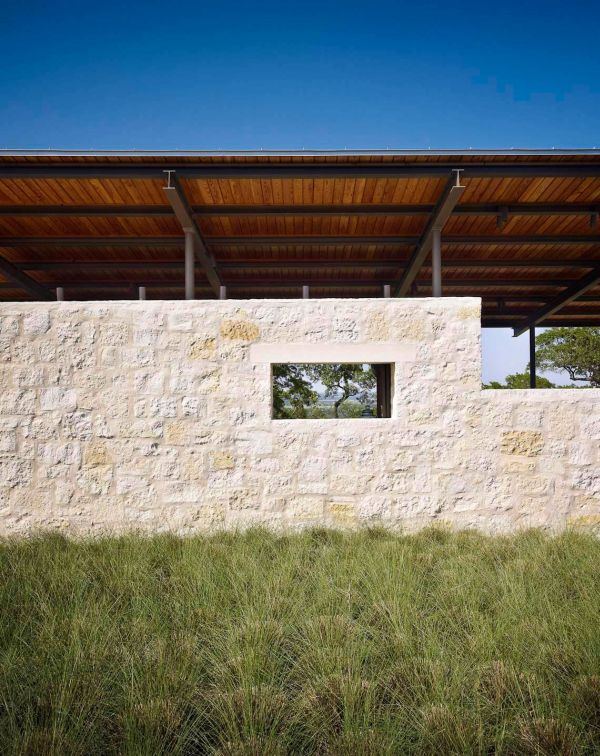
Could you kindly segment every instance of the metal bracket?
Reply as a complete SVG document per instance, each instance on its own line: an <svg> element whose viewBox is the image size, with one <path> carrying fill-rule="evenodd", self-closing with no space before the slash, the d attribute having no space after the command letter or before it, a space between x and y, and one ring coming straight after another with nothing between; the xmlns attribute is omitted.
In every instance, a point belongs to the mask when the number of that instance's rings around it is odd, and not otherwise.
<svg viewBox="0 0 600 756"><path fill-rule="evenodd" d="M173 188L173 186L171 182L171 175L176 173L177 172L173 169L166 169L162 172L167 174L167 186L164 188Z"/></svg>
<svg viewBox="0 0 600 756"><path fill-rule="evenodd" d="M452 169L452 174L453 172L456 176L455 185L457 188L461 188L462 186L460 182L461 173L466 169L460 169Z"/></svg>

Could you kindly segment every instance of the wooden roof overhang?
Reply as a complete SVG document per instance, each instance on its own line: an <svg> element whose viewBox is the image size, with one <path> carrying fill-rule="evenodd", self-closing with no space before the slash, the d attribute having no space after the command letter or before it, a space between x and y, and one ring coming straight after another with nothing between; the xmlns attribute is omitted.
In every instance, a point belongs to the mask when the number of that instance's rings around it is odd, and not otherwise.
<svg viewBox="0 0 600 756"><path fill-rule="evenodd" d="M196 235L197 297L214 299L221 284L233 298L297 297L308 284L312 296L379 297L387 283L400 296L431 296L431 232L442 225L443 294L482 296L482 325L490 327L513 327L517 333L532 325L600 325L600 151L592 150L428 152L150 153L130 152L76 153L0 151L0 300L54 299L56 287L63 287L68 300L137 298L137 286L146 286L148 298L174 299L184 297L184 226Z"/></svg>

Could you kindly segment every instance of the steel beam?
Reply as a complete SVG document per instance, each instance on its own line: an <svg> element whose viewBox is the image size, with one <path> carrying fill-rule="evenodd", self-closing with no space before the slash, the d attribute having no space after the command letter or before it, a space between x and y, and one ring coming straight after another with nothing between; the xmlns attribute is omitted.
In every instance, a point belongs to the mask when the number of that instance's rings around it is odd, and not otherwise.
<svg viewBox="0 0 600 756"><path fill-rule="evenodd" d="M378 235L364 236L345 235L317 236L304 235L296 236L222 236L205 237L205 241L208 246L325 246L347 246L365 245L388 246L408 245L425 243L429 252L432 240L425 238L433 232L433 226L430 221L421 237L412 235L382 236ZM600 234L571 235L460 235L444 236L444 243L467 245L473 244L484 245L528 244L581 244L600 245ZM458 196L447 199L449 203L458 201ZM465 188L461 186L457 190Z"/></svg>
<svg viewBox="0 0 600 756"><path fill-rule="evenodd" d="M226 287L295 287L304 285L315 286L348 287L381 287L390 279L385 277L373 278L363 280L354 278L345 279L337 277L333 278L308 278L304 276L300 278L296 277L258 278L233 279L225 282ZM453 279L445 278L444 289L461 288L470 288L475 289L483 287L498 288L522 287L529 288L564 288L568 282L563 279L532 280L528 279ZM184 286L185 281L184 276L179 276L171 282L163 279L156 281L148 281L145 275L147 287L158 286L170 287L175 286ZM93 285L127 287L131 285L128 281L121 282L112 280L104 282L93 278L88 285ZM528 296L520 292L515 295L508 294L488 293L480 294L484 298L493 298L502 297L510 301L516 296L522 296L528 300ZM431 289L431 281L428 277L415 281L419 289ZM64 282L64 276L60 278L65 288L80 286L85 288L88 284L78 279L76 283ZM207 285L204 274L202 283L197 285ZM544 300L552 298L554 294L548 294ZM56 287L56 283L48 283L47 286ZM197 273L204 273L199 269Z"/></svg>
<svg viewBox="0 0 600 756"><path fill-rule="evenodd" d="M432 238L431 264L432 276L432 295L437 298L442 296L442 269L441 246L441 228L434 228Z"/></svg>
<svg viewBox="0 0 600 756"><path fill-rule="evenodd" d="M308 235L296 236L274 236L234 236L206 237L205 240L208 246L249 246L253 247L276 246L339 246L370 245L390 245L394 246L414 244L419 238L413 235L401 236L341 236L337 235L327 236L312 236Z"/></svg>
<svg viewBox="0 0 600 756"><path fill-rule="evenodd" d="M30 277L11 262L0 256L0 274L8 280L10 284L16 288L23 289L38 299L45 300L49 300L53 298L52 294L47 288Z"/></svg>
<svg viewBox="0 0 600 756"><path fill-rule="evenodd" d="M393 291L393 296L407 296L410 291L411 285L418 274L431 250L435 233L442 230L445 224L464 191L464 187L460 183L460 173L456 172L447 182L443 192L422 234L403 274L399 283Z"/></svg>
<svg viewBox="0 0 600 756"><path fill-rule="evenodd" d="M517 244L587 244L596 245L600 244L600 234L593 234L577 235L573 234L565 235L525 235L508 234L504 235L491 235L487 236L473 235L458 235L448 236L444 238L444 244L469 244L494 245Z"/></svg>
<svg viewBox="0 0 600 756"><path fill-rule="evenodd" d="M529 329L529 351L530 355L529 366L529 382L530 388L536 389L536 356L535 339L536 335L535 330L535 326L531 326Z"/></svg>
<svg viewBox="0 0 600 756"><path fill-rule="evenodd" d="M194 240L194 234L192 229L184 229L185 238L184 263L185 287L185 299L190 300L195 299L195 263Z"/></svg>
<svg viewBox="0 0 600 756"><path fill-rule="evenodd" d="M193 215L215 217L244 217L277 216L302 217L370 216L402 217L409 216L428 216L434 211L434 205L427 204L413 205L393 205L359 204L341 205L250 205L192 205L191 210ZM155 205L0 205L0 216L18 217L172 217L173 213L170 207ZM564 204L538 203L519 203L503 206L492 204L473 204L457 205L453 214L460 216L488 216L497 217L504 209L509 217L534 215L545 216L591 216L600 212L600 204L568 203Z"/></svg>
<svg viewBox="0 0 600 756"><path fill-rule="evenodd" d="M194 249L196 258L202 267L214 291L218 296L221 281L216 269L214 259L205 246L205 242L193 217L183 189L176 177L171 176L169 171L168 176L168 184L163 189L170 204L186 235L186 261L188 253L188 244ZM188 267L186 263L186 272Z"/></svg>
<svg viewBox="0 0 600 756"><path fill-rule="evenodd" d="M523 307L498 307L492 306L484 300L482 304L483 311L487 317L511 317L514 323L516 318L526 318L535 311L535 306ZM600 310L592 305L586 307L584 302L584 307L566 306L560 311L563 316L583 315L592 316L596 314L600 317Z"/></svg>
<svg viewBox="0 0 600 756"><path fill-rule="evenodd" d="M502 163L481 161L465 163L456 162L382 163L368 163L357 161L353 163L273 163L261 162L236 165L229 163L215 163L196 165L181 163L175 159L169 163L153 164L134 162L129 164L96 162L92 164L62 163L30 163L26 164L0 163L0 179L120 179L161 180L165 168L176 171L180 179L261 179L286 178L290 179L433 178L445 178L452 169L464 170L464 178L563 177L600 177L600 162L508 162Z"/></svg>
<svg viewBox="0 0 600 756"><path fill-rule="evenodd" d="M544 319L557 312L565 305L576 299L587 291L600 283L600 265L599 265L578 281L573 282L564 291L534 313L521 324L514 327L514 335L518 336L528 329L541 323Z"/></svg>
<svg viewBox="0 0 600 756"><path fill-rule="evenodd" d="M550 279L508 278L497 279L489 278L480 278L474 279L464 278L458 279L446 278L445 283L445 288L460 287L557 287L565 287L574 279L555 278L557 279ZM418 286L427 288L431 287L431 282L426 279L416 281ZM480 296L487 296L483 294Z"/></svg>
<svg viewBox="0 0 600 756"><path fill-rule="evenodd" d="M220 270L253 268L260 269L312 268L316 269L337 267L342 268L365 268L398 269L407 264L408 260L386 260L364 259L305 260L283 259L279 258L275 260L250 260L220 261L218 265ZM550 269L577 268L592 268L600 263L600 259L588 259L559 261L546 259L526 261L520 260L501 260L497 259L471 260L466 259L456 260L444 260L444 267L448 269L473 268L546 268ZM426 269L431 266L426 263L422 269Z"/></svg>
<svg viewBox="0 0 600 756"><path fill-rule="evenodd" d="M184 260L164 262L156 261L150 259L143 262L137 261L122 262L108 261L104 262L100 261L89 262L85 261L61 262L63 261L51 262L38 262L16 263L15 266L21 270L48 271L62 271L83 272L117 270L182 270L184 267Z"/></svg>
<svg viewBox="0 0 600 756"><path fill-rule="evenodd" d="M337 279L311 279L307 285L306 279L254 279L230 281L223 285L225 296L228 289L253 288L291 288L298 289L305 285L312 287L359 288L380 288L384 283L380 280L358 281L354 279L347 281L341 281ZM96 280L87 283L79 281L71 283L63 283L65 290L74 289L130 289L130 283L111 280L105 282ZM181 280L171 282L162 280L158 281L145 281L146 289L164 288L166 289L173 288L185 290L185 282ZM196 286L196 290L209 287L209 283L203 282Z"/></svg>
<svg viewBox="0 0 600 756"><path fill-rule="evenodd" d="M420 244L427 230L421 237L412 235L402 236L312 236L308 235L296 236L235 236L203 237L203 245L210 246L242 246L257 247L280 246L355 246L359 245L392 246ZM104 237L100 236L45 236L43 237L0 237L0 247L43 246L88 247L148 246L161 247L183 247L182 238L170 236L147 237L131 236ZM536 244L577 244L600 245L600 234L580 235L504 235L478 236L458 235L444 236L444 244L479 245Z"/></svg>
<svg viewBox="0 0 600 756"><path fill-rule="evenodd" d="M0 247L43 246L58 247L112 247L135 246L174 247L183 249L183 239L179 237L160 236L156 237L120 236L115 237L85 236L51 237L0 237Z"/></svg>
<svg viewBox="0 0 600 756"><path fill-rule="evenodd" d="M173 217L172 208L158 205L66 205L0 205L0 217L8 216L13 217L120 217Z"/></svg>
<svg viewBox="0 0 600 756"><path fill-rule="evenodd" d="M482 297L484 301L484 304L491 304L491 300L494 300L508 302L530 302L534 303L539 302L548 302L552 297L552 295L526 294L517 294L519 295L507 294L502 295L496 294L483 294ZM591 303L600 304L600 295L596 296L584 296L578 297L576 301L579 303Z"/></svg>
<svg viewBox="0 0 600 756"><path fill-rule="evenodd" d="M562 318L549 320L545 327L559 327L563 326L570 327L600 327L600 315L595 317L590 315L579 318L575 315L571 318ZM487 328L503 328L512 329L512 320L503 321L493 317L482 317L482 327Z"/></svg>
<svg viewBox="0 0 600 756"><path fill-rule="evenodd" d="M217 261L219 271L243 269L327 269L331 268L352 269L392 269L397 270L405 265L407 261L403 260L346 259L320 260L296 260L290 259ZM183 260L161 261L151 259L144 261L129 261L117 262L112 260L102 261L36 261L13 263L20 270L51 271L53 270L76 271L153 269L170 270L181 270L184 265ZM600 263L599 259L587 259L559 261L546 259L530 261L488 259L484 260L444 260L445 269L476 268L480 269L493 268L580 269L591 269ZM426 263L423 270L429 267Z"/></svg>
<svg viewBox="0 0 600 756"><path fill-rule="evenodd" d="M230 217L285 216L294 217L378 216L394 217L417 216L429 216L436 206L427 204L411 205L393 205L357 204L341 205L269 205L265 206L221 205L204 205L192 207L193 213L199 216ZM550 216L589 215L599 211L600 205L567 203L563 205L546 203L519 203L510 205L484 204L470 204L458 205L453 212L457 216L487 216L496 217L504 211L510 216L527 216L531 215Z"/></svg>

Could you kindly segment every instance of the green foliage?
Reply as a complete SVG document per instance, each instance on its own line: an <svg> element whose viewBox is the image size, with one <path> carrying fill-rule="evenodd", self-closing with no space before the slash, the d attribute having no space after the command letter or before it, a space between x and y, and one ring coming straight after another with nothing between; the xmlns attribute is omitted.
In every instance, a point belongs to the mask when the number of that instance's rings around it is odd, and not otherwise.
<svg viewBox="0 0 600 756"><path fill-rule="evenodd" d="M542 370L566 371L573 381L585 381L596 387L600 387L600 327L565 328L551 328L541 333L536 336L536 351L538 363Z"/></svg>
<svg viewBox="0 0 600 756"><path fill-rule="evenodd" d="M325 397L335 398L333 403L335 419L339 417L340 406L351 397L355 397L359 403L364 403L368 398L369 394L376 385L375 373L370 365L354 364L324 364L310 365L309 372L314 381L322 383L325 389Z"/></svg>
<svg viewBox="0 0 600 756"><path fill-rule="evenodd" d="M368 395L362 402L349 399L340 404L339 409L339 416L347 418L357 418L365 416L373 416L374 407L366 407L365 403L368 398ZM365 414L367 409L370 410L369 415Z"/></svg>
<svg viewBox="0 0 600 756"><path fill-rule="evenodd" d="M273 414L275 418L302 418L307 417L306 408L316 403L319 395L313 390L311 380L306 371L307 365L295 364L278 364L273 366Z"/></svg>
<svg viewBox="0 0 600 756"><path fill-rule="evenodd" d="M506 383L502 384L497 381L492 381L488 384L484 384L482 388L497 389L526 389L530 388L529 379L529 373L527 370L526 372L507 375L505 379ZM536 388L556 388L555 384L543 376L536 375Z"/></svg>
<svg viewBox="0 0 600 756"><path fill-rule="evenodd" d="M166 535L147 538L138 536L72 541L52 535L0 545L0 754L139 754L191 756L195 754L533 754L594 754L600 751L600 540L573 532L552 538L533 531L510 537L489 538L473 532L453 534L440 528L400 537L380 529L351 534L322 530L278 537L262 531L181 539Z"/></svg>
<svg viewBox="0 0 600 756"><path fill-rule="evenodd" d="M279 364L273 366L273 414L275 418L361 417L364 407L376 386L376 376L371 366L359 364ZM318 406L319 396L314 388L315 384L323 384L325 397L334 398L331 414L325 406ZM356 401L350 402L351 397Z"/></svg>
<svg viewBox="0 0 600 756"><path fill-rule="evenodd" d="M343 418L351 418L370 417L374 416L375 409L357 401L350 400L346 400L338 407L338 417ZM314 406L306 409L306 417L310 419L316 419L335 418L335 407L331 404L327 404L319 403Z"/></svg>

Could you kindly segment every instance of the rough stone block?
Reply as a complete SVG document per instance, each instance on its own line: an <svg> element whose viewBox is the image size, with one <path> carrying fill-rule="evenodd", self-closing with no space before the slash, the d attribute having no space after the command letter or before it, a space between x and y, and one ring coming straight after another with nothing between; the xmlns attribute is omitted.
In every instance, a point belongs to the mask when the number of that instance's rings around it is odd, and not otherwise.
<svg viewBox="0 0 600 756"><path fill-rule="evenodd" d="M508 431L502 434L502 453L507 454L527 456L536 456L541 454L544 444L544 438L541 432L531 431Z"/></svg>
<svg viewBox="0 0 600 756"><path fill-rule="evenodd" d="M226 319L222 321L220 328L220 334L225 339L247 341L255 341L259 336L259 328L255 323L248 320L236 319Z"/></svg>
<svg viewBox="0 0 600 756"><path fill-rule="evenodd" d="M234 458L231 452L227 451L214 451L209 454L211 470L225 470L234 468L235 464Z"/></svg>
<svg viewBox="0 0 600 756"><path fill-rule="evenodd" d="M189 355L190 359L195 360L209 360L214 357L216 349L216 338L195 338L190 346Z"/></svg>
<svg viewBox="0 0 600 756"><path fill-rule="evenodd" d="M44 334L50 329L50 315L49 311L41 308L38 308L23 317L23 330L25 336L34 337Z"/></svg>
<svg viewBox="0 0 600 756"><path fill-rule="evenodd" d="M77 392L72 389L65 389L57 387L43 390L40 395L40 410L46 411L60 410L66 412L73 412L77 407Z"/></svg>

